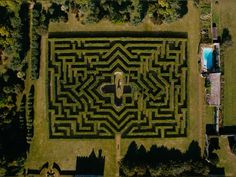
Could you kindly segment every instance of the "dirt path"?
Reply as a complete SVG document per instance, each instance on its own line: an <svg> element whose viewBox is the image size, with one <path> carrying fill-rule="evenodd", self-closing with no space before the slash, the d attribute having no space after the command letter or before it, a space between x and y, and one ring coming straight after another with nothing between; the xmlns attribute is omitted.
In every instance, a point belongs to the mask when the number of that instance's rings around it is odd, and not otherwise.
<svg viewBox="0 0 236 177"><path fill-rule="evenodd" d="M119 177L119 163L121 158L120 157L120 149L121 135L120 134L116 134L115 136L115 140L116 152L116 177Z"/></svg>

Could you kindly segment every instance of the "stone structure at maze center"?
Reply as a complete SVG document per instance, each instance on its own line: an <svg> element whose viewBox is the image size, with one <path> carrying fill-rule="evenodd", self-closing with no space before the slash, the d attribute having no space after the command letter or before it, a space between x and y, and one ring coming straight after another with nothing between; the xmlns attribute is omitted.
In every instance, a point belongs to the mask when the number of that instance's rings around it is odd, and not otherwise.
<svg viewBox="0 0 236 177"><path fill-rule="evenodd" d="M121 133L122 138L151 137L183 137L187 135L187 124L188 120L187 107L187 38L134 37L88 37L83 37L69 38L57 37L49 37L48 42L48 59L47 63L48 81L48 87L47 91L48 97L48 115L50 127L50 138L114 138L116 133Z"/></svg>

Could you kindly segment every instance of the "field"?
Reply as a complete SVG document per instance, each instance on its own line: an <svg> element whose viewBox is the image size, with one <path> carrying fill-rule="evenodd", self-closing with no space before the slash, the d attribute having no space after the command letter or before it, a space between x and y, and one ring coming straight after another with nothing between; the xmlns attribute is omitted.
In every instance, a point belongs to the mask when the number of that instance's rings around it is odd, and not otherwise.
<svg viewBox="0 0 236 177"><path fill-rule="evenodd" d="M236 104L236 79L234 75L234 74L236 63L235 57L236 53L236 38L235 40L236 32L236 25L234 22L235 17L236 19L235 9L236 5L236 1L232 0L227 0L229 1L220 2L218 5L219 16L220 26L220 34L222 34L224 28L227 28L232 36L233 43L232 47L226 49L224 59L224 72L225 78L224 93L224 117L223 124L227 126L231 126L236 124L236 112L235 108ZM232 154L230 149L229 146L227 138L221 138L220 142L220 146L221 148L218 152L218 153L220 160L220 165L225 167L226 175L227 176L235 176L236 172L236 169L235 169L233 164L236 164L236 160L235 155Z"/></svg>
<svg viewBox="0 0 236 177"><path fill-rule="evenodd" d="M233 42L233 46L229 48L225 51L224 61L225 69L224 67L225 77L225 81L224 94L225 92L224 99L224 125L235 125L236 123L236 112L235 108L236 104L236 91L235 93L236 85L236 79L234 76L234 67L236 66L236 62L235 58L236 52L235 50L236 46L236 39L233 37L236 36L236 25L233 21L233 20L236 16L236 14L234 13L236 2L232 0L230 0L226 2L225 1L223 6L222 7L219 3L220 9L220 25L221 33L222 35L223 28L228 28L232 37Z"/></svg>
<svg viewBox="0 0 236 177"><path fill-rule="evenodd" d="M57 162L62 169L75 170L76 155L88 156L94 148L96 154L100 148L105 158L105 176L112 177L118 173L118 162L125 153L130 142L134 140L139 144L144 144L147 149L154 144L178 148L184 152L192 140L197 140L203 150L204 144L204 123L206 114L203 93L203 81L199 75L198 67L199 17L198 9L193 6L192 2L188 2L189 13L178 22L156 26L146 19L143 23L135 27L128 24L115 25L105 21L91 25L82 25L71 15L67 24L61 23L50 24L49 35L42 36L41 45L40 77L35 83L35 132L26 166L31 169L38 169L46 162ZM185 36L160 36L161 32L168 32L186 34ZM81 32L88 31L92 36ZM71 36L68 31L73 32ZM132 32L131 36L128 31Z"/></svg>

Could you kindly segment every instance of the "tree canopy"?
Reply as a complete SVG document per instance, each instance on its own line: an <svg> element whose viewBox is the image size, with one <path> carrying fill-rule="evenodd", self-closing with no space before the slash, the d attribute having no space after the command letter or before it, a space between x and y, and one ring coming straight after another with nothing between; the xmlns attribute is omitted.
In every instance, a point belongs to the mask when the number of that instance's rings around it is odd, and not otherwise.
<svg viewBox="0 0 236 177"><path fill-rule="evenodd" d="M114 23L120 23L129 22L135 25L140 24L147 15L155 24L168 23L175 21L184 16L188 11L187 5L187 1L165 0L154 1L140 0L119 0L115 1L107 0L87 0L86 2L76 4L75 2L70 2L73 8L77 7L79 9L76 12L80 11L84 16L83 23L96 23L103 19L107 19Z"/></svg>
<svg viewBox="0 0 236 177"><path fill-rule="evenodd" d="M189 147L185 153L182 153L180 150L173 148L170 149L164 146L157 147L156 145L151 146L150 150L148 152L142 144L139 148L135 142L132 142L128 148L127 152L124 157L121 161L120 166L121 176L132 176L136 175L141 177L148 176L148 175L152 177L161 176L207 176L210 170L209 165L201 156L201 151L199 146L196 141L192 141Z"/></svg>

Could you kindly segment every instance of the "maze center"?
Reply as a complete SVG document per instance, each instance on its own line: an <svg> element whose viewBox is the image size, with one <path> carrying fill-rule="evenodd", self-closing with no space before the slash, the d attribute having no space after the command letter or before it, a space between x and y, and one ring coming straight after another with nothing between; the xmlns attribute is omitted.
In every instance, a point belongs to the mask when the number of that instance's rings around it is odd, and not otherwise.
<svg viewBox="0 0 236 177"><path fill-rule="evenodd" d="M77 37L73 38L53 37L49 37L48 42L48 59L47 63L48 83L47 91L48 97L47 104L49 123L50 138L114 138L115 134L120 133L123 138L148 137L182 137L187 136L187 111L187 39L183 38L138 37Z"/></svg>

